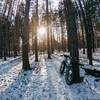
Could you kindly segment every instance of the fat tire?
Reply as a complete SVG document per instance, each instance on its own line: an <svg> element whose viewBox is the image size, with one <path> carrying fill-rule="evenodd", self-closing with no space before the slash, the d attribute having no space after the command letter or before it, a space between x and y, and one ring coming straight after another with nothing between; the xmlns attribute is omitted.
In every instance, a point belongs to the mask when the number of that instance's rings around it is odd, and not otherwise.
<svg viewBox="0 0 100 100"><path fill-rule="evenodd" d="M65 65L62 61L60 68L60 74L62 75L64 73L65 67Z"/></svg>
<svg viewBox="0 0 100 100"><path fill-rule="evenodd" d="M74 71L72 66L68 66L66 70L65 76L65 80L68 85L72 85L74 81Z"/></svg>

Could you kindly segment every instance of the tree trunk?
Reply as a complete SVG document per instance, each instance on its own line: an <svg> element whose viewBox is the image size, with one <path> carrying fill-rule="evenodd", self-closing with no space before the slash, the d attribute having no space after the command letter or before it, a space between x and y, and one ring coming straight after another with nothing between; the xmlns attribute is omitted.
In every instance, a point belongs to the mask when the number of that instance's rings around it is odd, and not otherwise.
<svg viewBox="0 0 100 100"><path fill-rule="evenodd" d="M48 55L48 59L51 59L51 53L50 50L51 52L50 47L50 41L49 43L50 39L49 29L49 25L48 12L48 0L46 0L46 18L47 24L46 22L47 32L47 42L48 48L47 46Z"/></svg>
<svg viewBox="0 0 100 100"><path fill-rule="evenodd" d="M60 21L61 27L61 43L62 51L64 51L64 36L63 29L63 25L62 21Z"/></svg>
<svg viewBox="0 0 100 100"><path fill-rule="evenodd" d="M70 47L70 54L72 66L74 70L74 82L79 82L80 78L79 63L79 58L78 43L78 38L77 31L76 20L77 16L76 15L76 11L74 5L73 5L71 0L65 0L65 7L67 7L67 17L66 15L67 19L67 25L68 37L70 40L70 45L69 43Z"/></svg>
<svg viewBox="0 0 100 100"><path fill-rule="evenodd" d="M81 12L82 14L84 25L85 26L85 32L86 32L86 40L87 40L87 55L89 60L89 64L91 64L92 65L92 35L91 35L91 32L90 32L91 30L89 29L89 25L90 23L88 23L89 17L87 17L87 14L85 14L86 11L84 12L83 8L80 0L77 1L79 2L79 6L80 6ZM83 0L84 1L84 0ZM84 2L83 3L84 3Z"/></svg>
<svg viewBox="0 0 100 100"><path fill-rule="evenodd" d="M29 12L30 4L30 0L26 0L25 14L24 19L24 31L23 29L24 32L22 38L22 51L23 65L23 69L25 70L29 70L30 68L29 59L28 55L29 43Z"/></svg>
<svg viewBox="0 0 100 100"><path fill-rule="evenodd" d="M6 44L7 39L6 41L7 35L6 37L7 33L7 29L6 31L7 28L5 22L6 22L4 18L3 25L3 51L4 61L8 60L7 59L6 57L7 57L6 53L7 55L7 45L6 47L7 43Z"/></svg>
<svg viewBox="0 0 100 100"><path fill-rule="evenodd" d="M85 40L84 31L82 18L80 11L79 12L80 23L82 35L82 44L83 50L83 54L85 54Z"/></svg>
<svg viewBox="0 0 100 100"><path fill-rule="evenodd" d="M36 21L37 21L35 25L36 25L35 38L35 60L37 63L38 59L38 43L37 36L38 24L38 0L36 2Z"/></svg>
<svg viewBox="0 0 100 100"><path fill-rule="evenodd" d="M0 18L0 59L2 59L2 50L3 52L2 47L3 46L2 43L3 40L1 39L3 39L2 34L2 20Z"/></svg>

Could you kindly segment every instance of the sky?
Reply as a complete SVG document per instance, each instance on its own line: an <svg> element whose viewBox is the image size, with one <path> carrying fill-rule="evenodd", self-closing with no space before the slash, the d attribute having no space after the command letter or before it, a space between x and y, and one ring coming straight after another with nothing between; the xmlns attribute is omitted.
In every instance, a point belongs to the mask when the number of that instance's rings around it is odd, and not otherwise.
<svg viewBox="0 0 100 100"><path fill-rule="evenodd" d="M46 11L46 0L38 0L39 8L38 6L39 14L40 16L44 11L45 9ZM54 9L58 9L58 7L59 1L62 1L60 0L48 0L49 4L49 8L51 3L51 8ZM30 8L30 16L33 16L31 15L33 11L33 7L35 6L33 2L32 6L33 6L31 10ZM33 1L35 0L30 0ZM44 7L43 5L44 3ZM44 10L43 11L43 9L44 9Z"/></svg>
<svg viewBox="0 0 100 100"><path fill-rule="evenodd" d="M51 6L53 9L57 9L58 7L59 1L61 0L49 0L47 1L51 3ZM39 3L42 7L43 1L46 2L46 0L38 0ZM26 1L24 0L18 0L19 2L19 3L23 1ZM17 5L14 7L16 9ZM14 12L16 15L16 11ZM2 0L0 0L0 1L1 1ZM1 9L2 9L2 8L1 7Z"/></svg>
<svg viewBox="0 0 100 100"><path fill-rule="evenodd" d="M58 4L60 0L48 0L48 2L50 2L52 7L55 8L59 7L58 6ZM43 3L43 1L45 2L47 0L38 0L40 3Z"/></svg>
<svg viewBox="0 0 100 100"><path fill-rule="evenodd" d="M57 8L60 0L50 0L53 7L56 8Z"/></svg>

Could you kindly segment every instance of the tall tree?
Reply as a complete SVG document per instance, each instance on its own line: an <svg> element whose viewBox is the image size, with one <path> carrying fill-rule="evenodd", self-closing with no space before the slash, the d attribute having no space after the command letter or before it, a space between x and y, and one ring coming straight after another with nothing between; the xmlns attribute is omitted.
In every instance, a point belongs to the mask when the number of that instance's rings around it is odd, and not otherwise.
<svg viewBox="0 0 100 100"><path fill-rule="evenodd" d="M38 42L37 44L38 40L37 42L37 36L38 24L38 0L36 0L36 22L37 20L36 25L35 38L35 61L38 61Z"/></svg>
<svg viewBox="0 0 100 100"><path fill-rule="evenodd" d="M29 45L29 16L30 4L30 0L26 0L25 12L24 21L24 31L22 35L22 52L23 66L24 71L25 70L29 70L30 68L29 59L28 55Z"/></svg>
<svg viewBox="0 0 100 100"><path fill-rule="evenodd" d="M21 16L19 12L17 12L15 19L15 26L14 39L14 56L15 58L18 54L19 47L20 41L20 36L21 22Z"/></svg>
<svg viewBox="0 0 100 100"><path fill-rule="evenodd" d="M92 65L92 33L91 32L92 32L90 26L91 26L90 19L89 19L89 16L87 14L86 8L84 12L84 9L80 0L78 0L82 15L82 16L83 17L84 27L85 27L85 32L86 32L86 40L87 40L87 55L88 55L88 59L89 59L89 64ZM83 0L84 1L84 0ZM84 3L84 2L83 3Z"/></svg>
<svg viewBox="0 0 100 100"><path fill-rule="evenodd" d="M3 18L0 18L0 59L2 59L3 55L3 39L2 36L3 38L2 28L2 24L3 20L2 22Z"/></svg>
<svg viewBox="0 0 100 100"><path fill-rule="evenodd" d="M66 18L67 22L67 26L68 38L70 39L69 44L70 42L70 54L72 66L74 70L74 77L73 81L75 82L79 82L80 78L79 63L79 58L78 43L77 28L76 21L77 15L76 10L71 0L64 0L64 4L65 8L67 15L66 13L67 17L66 15L67 20Z"/></svg>
<svg viewBox="0 0 100 100"><path fill-rule="evenodd" d="M64 18L65 20L64 16L65 18L64 13L64 5L62 1L59 3L59 15L60 19L61 31L61 41L62 51L64 51L64 20L65 22Z"/></svg>
<svg viewBox="0 0 100 100"><path fill-rule="evenodd" d="M48 16L49 18L48 5L48 0L46 0L46 18L47 24L46 22L47 32L47 44L48 48L47 46L48 54L48 59L52 58L51 57L50 42L49 43L50 39L49 28L49 21Z"/></svg>
<svg viewBox="0 0 100 100"><path fill-rule="evenodd" d="M78 15L80 22L81 35L80 39L81 37L82 39L82 44L83 50L83 54L85 54L85 46L86 48L85 38L84 25L82 16L81 11L79 8L79 7L76 1L75 2L75 3L77 10ZM79 40L79 42L80 42L80 41Z"/></svg>

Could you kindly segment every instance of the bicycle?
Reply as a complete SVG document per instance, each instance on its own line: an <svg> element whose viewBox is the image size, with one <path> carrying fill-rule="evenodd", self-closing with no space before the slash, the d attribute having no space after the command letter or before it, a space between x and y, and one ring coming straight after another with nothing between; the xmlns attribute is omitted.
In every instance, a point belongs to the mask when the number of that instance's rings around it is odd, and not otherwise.
<svg viewBox="0 0 100 100"><path fill-rule="evenodd" d="M69 55L64 55L64 59L61 63L60 69L60 73L61 75L64 74L65 71L65 80L68 85L71 85L74 81L74 73L73 68L71 62L71 57L70 59Z"/></svg>

